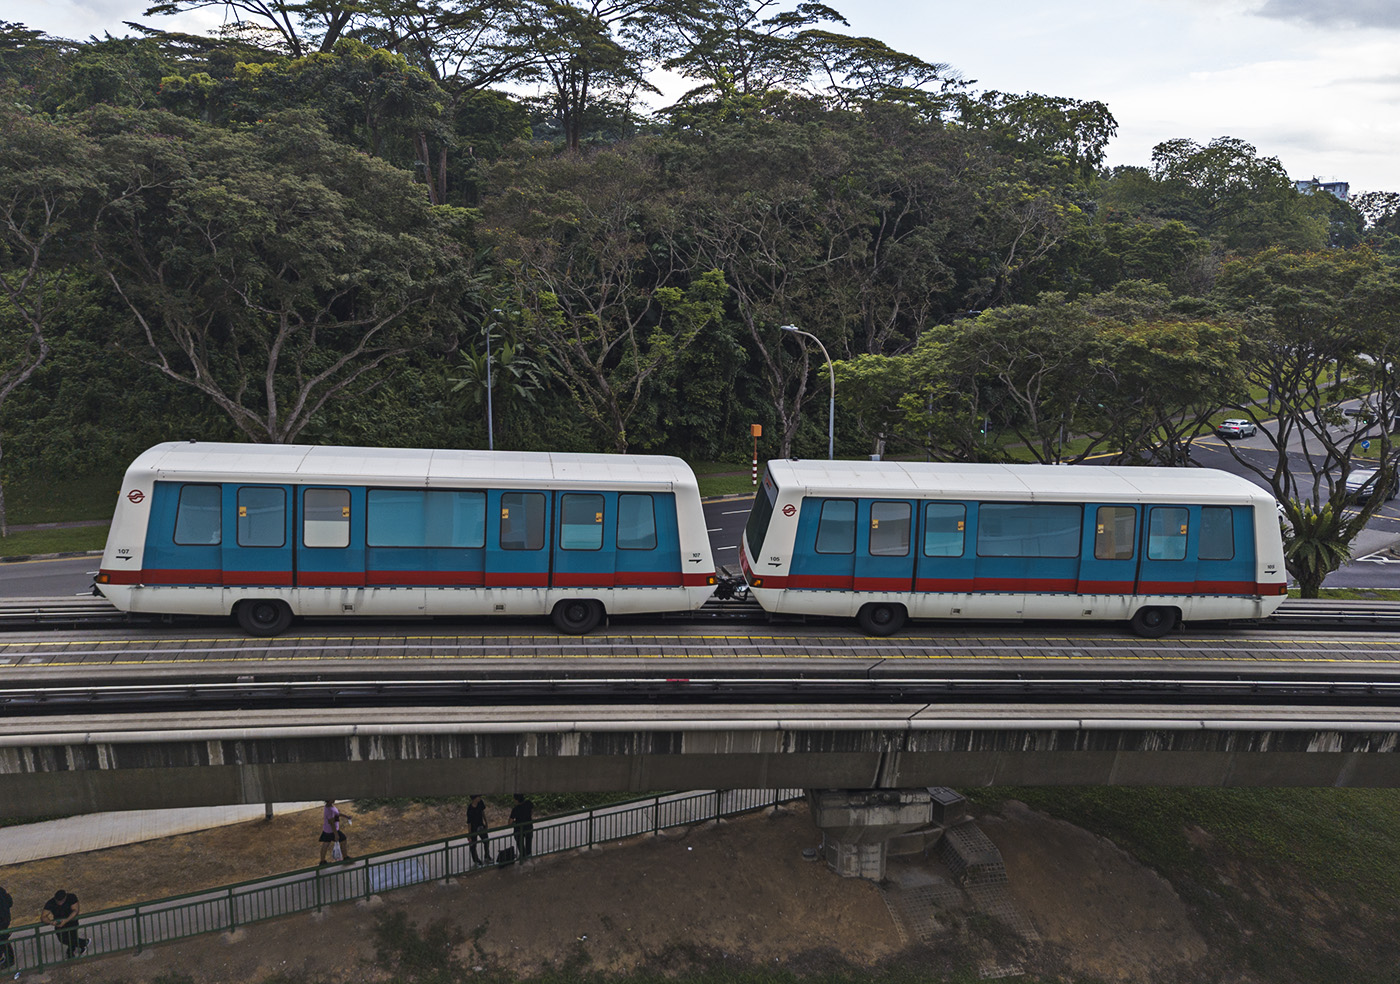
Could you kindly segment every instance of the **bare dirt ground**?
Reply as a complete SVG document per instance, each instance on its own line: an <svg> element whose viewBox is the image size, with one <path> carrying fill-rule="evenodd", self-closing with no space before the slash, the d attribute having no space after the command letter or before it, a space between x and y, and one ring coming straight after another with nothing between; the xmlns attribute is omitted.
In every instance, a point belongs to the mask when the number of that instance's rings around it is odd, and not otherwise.
<svg viewBox="0 0 1400 984"><path fill-rule="evenodd" d="M930 950L902 936L878 885L839 877L802 854L820 840L803 805L618 844L393 892L369 902L340 906L130 954L77 961L25 979L119 984L190 978L203 984L283 979L330 982L386 980L395 969L376 954L375 926L400 914L433 937L455 940L455 958L467 969L526 977L552 967L614 973L646 968L672 972L718 965L776 965L793 970L874 967L911 956L927 969L969 967L995 950L1039 971L1149 984L1190 979L1207 952L1171 886L1104 839L1013 803L978 823L1003 854L1015 905L1040 935L1031 942L985 920L952 920L957 928ZM24 925L58 886L77 893L88 912L306 866L318 860L319 810L81 855L0 868L0 883L16 898L15 924ZM349 832L355 855L459 833L466 827L463 808L412 806L359 813ZM504 809L492 808L491 824L504 821Z"/></svg>

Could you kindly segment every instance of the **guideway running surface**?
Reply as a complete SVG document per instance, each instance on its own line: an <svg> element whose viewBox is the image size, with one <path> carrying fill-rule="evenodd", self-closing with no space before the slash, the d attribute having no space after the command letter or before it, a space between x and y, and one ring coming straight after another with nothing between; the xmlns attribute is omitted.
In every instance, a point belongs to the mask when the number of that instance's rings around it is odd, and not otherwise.
<svg viewBox="0 0 1400 984"><path fill-rule="evenodd" d="M264 641L229 633L111 632L20 634L0 636L0 684L49 671L128 675L137 669L145 679L165 674L194 675L259 673L274 668L290 672L323 670L328 666L367 676L412 669L458 669L479 665L557 671L561 663L660 668L665 664L715 670L766 665L777 671L792 662L859 665L886 661L1000 669L1029 663L1070 668L1142 665L1339 665L1400 668L1400 636L1392 633L1302 633L1220 630L1145 641L1105 629L1040 633L1005 627L989 628L981 634L915 631L883 640L821 627L747 633L694 630L639 634L604 631L580 638L539 632L423 632L418 625L397 634L299 632Z"/></svg>

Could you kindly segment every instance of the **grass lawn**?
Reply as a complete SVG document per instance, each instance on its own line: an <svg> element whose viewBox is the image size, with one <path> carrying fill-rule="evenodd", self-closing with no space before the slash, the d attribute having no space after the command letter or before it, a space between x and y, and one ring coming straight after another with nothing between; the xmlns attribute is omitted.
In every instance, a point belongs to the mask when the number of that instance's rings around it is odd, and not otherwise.
<svg viewBox="0 0 1400 984"><path fill-rule="evenodd" d="M964 790L979 802L990 804L1014 797L1107 838L1164 876L1194 912L1194 921L1212 948L1213 981L1252 980L1283 984L1367 984L1394 981L1400 948L1400 798L1398 789L1048 788Z"/></svg>

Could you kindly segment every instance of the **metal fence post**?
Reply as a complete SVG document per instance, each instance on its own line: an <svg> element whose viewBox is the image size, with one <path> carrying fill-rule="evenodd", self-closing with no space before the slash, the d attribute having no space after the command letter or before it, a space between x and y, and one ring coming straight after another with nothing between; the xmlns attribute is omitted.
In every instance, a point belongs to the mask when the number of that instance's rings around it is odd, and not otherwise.
<svg viewBox="0 0 1400 984"><path fill-rule="evenodd" d="M315 907L318 912L323 908L321 878L321 870L319 867L313 870Z"/></svg>
<svg viewBox="0 0 1400 984"><path fill-rule="evenodd" d="M135 950L138 954L142 951L144 943L140 904L134 905L135 919L135 937L136 941Z"/></svg>
<svg viewBox="0 0 1400 984"><path fill-rule="evenodd" d="M659 804L660 796L655 796L653 803L653 836L659 835L660 824L659 819Z"/></svg>
<svg viewBox="0 0 1400 984"><path fill-rule="evenodd" d="M451 864L450 841L445 841L443 846L444 858L444 883L447 883L451 878L453 874Z"/></svg>
<svg viewBox="0 0 1400 984"><path fill-rule="evenodd" d="M235 902L232 886L227 891L228 925L230 933L235 932L237 924Z"/></svg>
<svg viewBox="0 0 1400 984"><path fill-rule="evenodd" d="M717 825L718 825L721 819L721 801L722 791L717 789L715 792L715 806L714 810L715 814L714 818Z"/></svg>
<svg viewBox="0 0 1400 984"><path fill-rule="evenodd" d="M43 957L42 946L41 928L36 926L34 930L34 946L37 965L37 970L42 973L45 968L45 962Z"/></svg>
<svg viewBox="0 0 1400 984"><path fill-rule="evenodd" d="M595 844L594 837L595 837L594 818L594 810L590 808L588 817L587 840L588 849L592 850Z"/></svg>
<svg viewBox="0 0 1400 984"><path fill-rule="evenodd" d="M364 879L364 897L367 902L371 898L371 887L370 868L371 862L367 860L363 861Z"/></svg>

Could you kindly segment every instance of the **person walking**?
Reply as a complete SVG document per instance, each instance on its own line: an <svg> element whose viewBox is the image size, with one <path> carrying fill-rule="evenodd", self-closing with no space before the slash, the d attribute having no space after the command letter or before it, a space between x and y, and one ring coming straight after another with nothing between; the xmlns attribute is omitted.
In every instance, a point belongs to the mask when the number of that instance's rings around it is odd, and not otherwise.
<svg viewBox="0 0 1400 984"><path fill-rule="evenodd" d="M531 855L533 843L533 802L517 792L514 796L515 804L510 811L509 818L514 826L513 834L516 847L518 861L523 862Z"/></svg>
<svg viewBox="0 0 1400 984"><path fill-rule="evenodd" d="M15 964L16 958L13 946L9 941L10 935L9 928L11 924L13 899L4 888L0 886L0 970L10 970Z"/></svg>
<svg viewBox="0 0 1400 984"><path fill-rule="evenodd" d="M472 794L467 811L467 820L469 828L469 845L470 855L473 866L492 863L487 832L488 827L485 817L485 805L481 794ZM481 857L478 856L478 842L481 846Z"/></svg>
<svg viewBox="0 0 1400 984"><path fill-rule="evenodd" d="M44 904L40 916L43 923L53 925L59 939L66 948L65 959L71 959L76 955L80 956L87 950L89 939L79 937L77 928L79 921L80 909L78 896L60 888L51 899Z"/></svg>
<svg viewBox="0 0 1400 984"><path fill-rule="evenodd" d="M335 800L326 800L323 812L323 824L320 839L321 846L320 865L326 865L333 845L338 846L341 857L337 861L350 861L351 857L348 852L346 835L342 828L342 820L347 823L352 819L351 815L340 811L335 804Z"/></svg>

